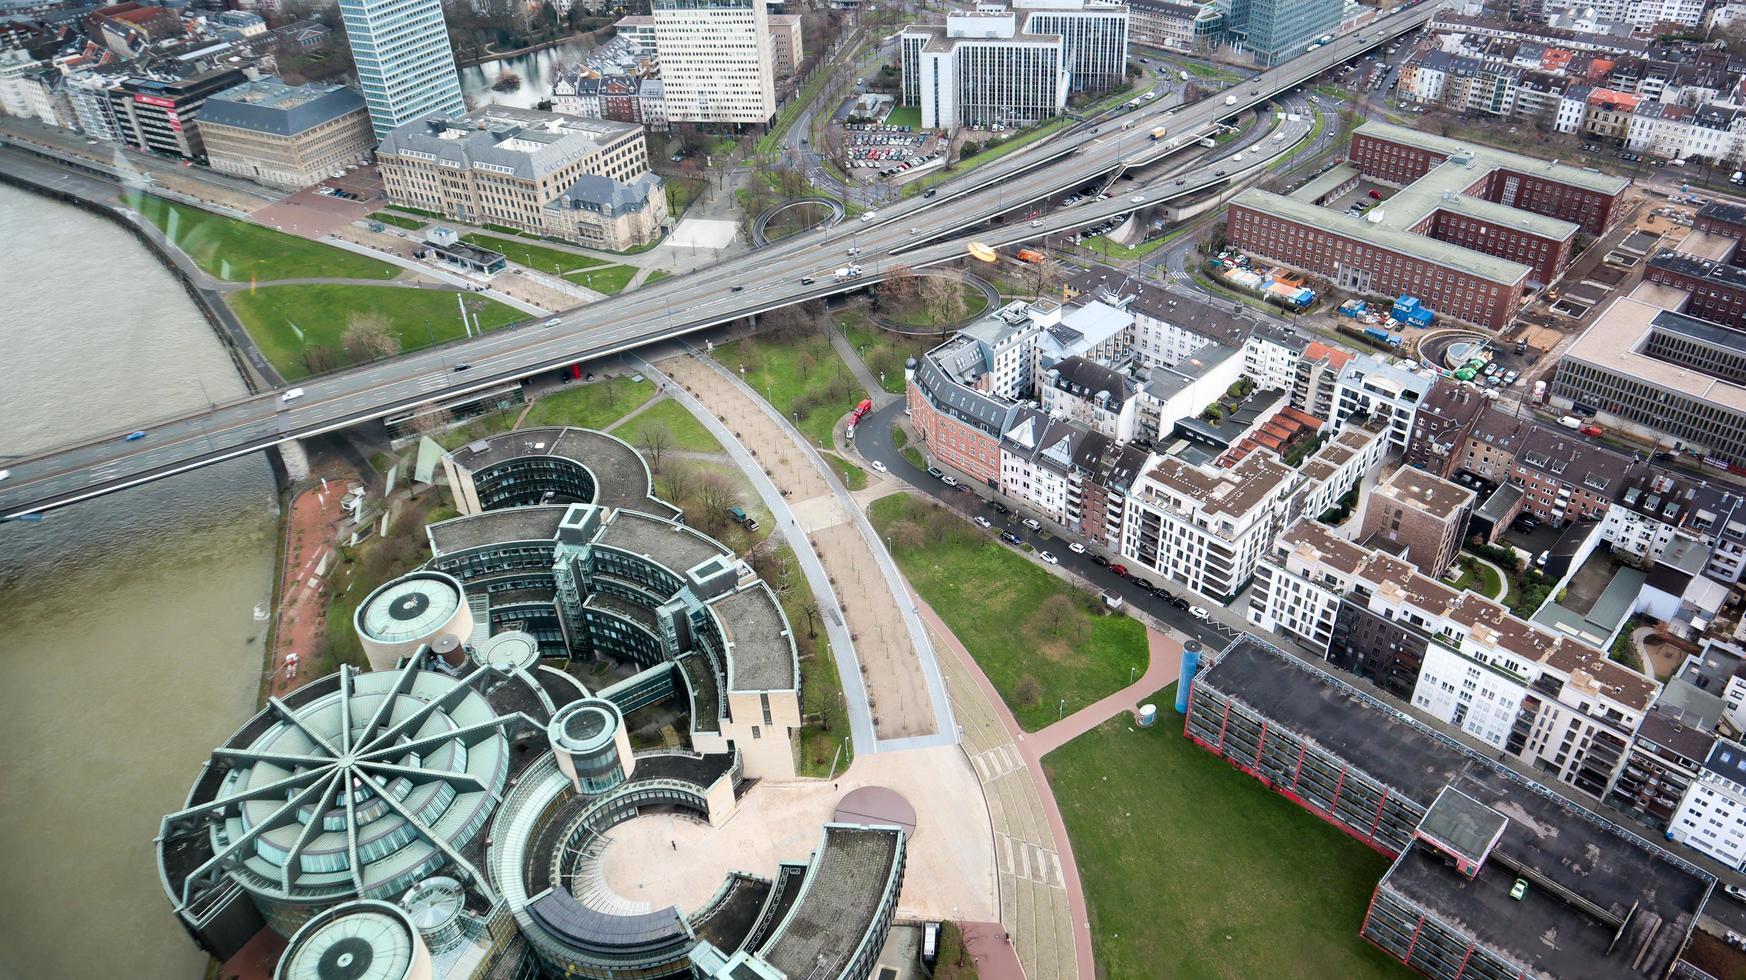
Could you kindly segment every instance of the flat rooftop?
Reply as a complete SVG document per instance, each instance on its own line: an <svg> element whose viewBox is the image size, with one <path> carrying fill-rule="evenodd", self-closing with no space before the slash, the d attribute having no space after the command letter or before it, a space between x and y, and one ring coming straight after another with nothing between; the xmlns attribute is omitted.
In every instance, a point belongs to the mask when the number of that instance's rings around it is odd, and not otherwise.
<svg viewBox="0 0 1746 980"><path fill-rule="evenodd" d="M1244 517L1268 497L1288 484L1296 473L1269 452L1256 451L1248 454L1234 466L1223 469L1193 465L1183 460L1165 456L1145 474L1147 480L1196 501L1206 514Z"/></svg>
<svg viewBox="0 0 1746 980"><path fill-rule="evenodd" d="M1465 155L1474 159L1475 181L1482 172L1480 168L1489 167L1534 176L1604 194L1618 194L1630 185L1629 179L1483 145L1473 144L1408 127L1372 120L1360 125L1354 132L1354 136L1365 135L1413 146L1446 156Z"/></svg>
<svg viewBox="0 0 1746 980"><path fill-rule="evenodd" d="M1406 715L1366 695L1328 672L1249 637L1236 642L1195 681L1245 704L1277 726L1308 740L1428 809L1446 785L1511 820L1488 863L1521 866L1614 916L1654 914L1668 925L1690 921L1714 879L1654 843L1629 834L1582 805L1520 775ZM1621 949L1612 959L1598 956L1587 970L1552 970L1552 976L1638 976L1634 973L1596 973L1604 964L1628 970L1630 959ZM1419 878L1426 902L1462 900L1459 882L1447 881L1433 891L1429 876ZM1519 933L1504 921L1495 936L1526 935L1539 945L1539 932ZM1678 949L1676 942L1654 970L1645 968L1645 975L1659 976Z"/></svg>
<svg viewBox="0 0 1746 980"><path fill-rule="evenodd" d="M709 604L732 647L729 656L729 689L733 691L795 690L798 686L797 661L790 626L771 592L765 587L749 587L727 595Z"/></svg>
<svg viewBox="0 0 1746 980"><path fill-rule="evenodd" d="M593 430L573 427L537 427L518 429L481 439L453 451L449 456L456 464L475 473L520 458L543 455L559 456L583 466L592 474L596 484L596 498L593 503L612 508L622 507L670 518L677 517L680 510L654 496L651 474L640 454L630 445L611 435Z"/></svg>
<svg viewBox="0 0 1746 980"><path fill-rule="evenodd" d="M733 555L729 549L687 526L627 510L616 512L597 537L594 543L650 559L678 576L709 559Z"/></svg>
<svg viewBox="0 0 1746 980"><path fill-rule="evenodd" d="M1692 329L1690 322L1703 323L1640 298L1645 290L1641 286L1630 295L1613 300L1564 354L1565 359L1579 361L1641 381L1652 386L1674 391L1740 412L1746 412L1746 388L1696 369L1681 366L1637 352L1652 325L1678 325L1678 329Z"/></svg>
<svg viewBox="0 0 1746 980"><path fill-rule="evenodd" d="M1472 504L1475 495L1470 489L1440 478L1416 467L1401 466L1390 478L1371 492L1437 519L1447 521Z"/></svg>
<svg viewBox="0 0 1746 980"><path fill-rule="evenodd" d="M456 518L427 526L427 533L434 556L438 557L477 547L515 541L550 541L555 538L559 525L568 508L564 505L536 505L495 510Z"/></svg>
<svg viewBox="0 0 1746 980"><path fill-rule="evenodd" d="M1686 254L1670 249L1664 249L1649 259L1649 265L1654 268L1662 268L1707 282L1738 290L1746 288L1746 268L1723 262Z"/></svg>
<svg viewBox="0 0 1746 980"><path fill-rule="evenodd" d="M896 828L871 828L826 824L823 842L816 853L793 911L761 953L764 960L791 977L839 977L871 927L889 890L894 889L897 865L902 853L902 831Z"/></svg>

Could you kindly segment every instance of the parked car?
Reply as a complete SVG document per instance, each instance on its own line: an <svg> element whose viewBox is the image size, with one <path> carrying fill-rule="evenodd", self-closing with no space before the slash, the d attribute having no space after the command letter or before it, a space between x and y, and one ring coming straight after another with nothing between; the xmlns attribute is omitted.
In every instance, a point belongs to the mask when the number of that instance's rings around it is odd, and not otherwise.
<svg viewBox="0 0 1746 980"><path fill-rule="evenodd" d="M948 475L943 475L940 479L943 484L949 487L954 487L958 486L958 482L954 476Z"/></svg>
<svg viewBox="0 0 1746 980"><path fill-rule="evenodd" d="M1095 564L1105 567L1109 566L1109 560L1105 557L1101 555L1093 555L1090 560Z"/></svg>
<svg viewBox="0 0 1746 980"><path fill-rule="evenodd" d="M1083 544L1078 542L1071 542L1068 547L1069 551L1075 554L1084 554L1086 550ZM1092 560L1097 561L1096 556Z"/></svg>
<svg viewBox="0 0 1746 980"><path fill-rule="evenodd" d="M937 479L944 477L943 471L936 467L929 467L926 471L928 475Z"/></svg>
<svg viewBox="0 0 1746 980"><path fill-rule="evenodd" d="M872 468L877 472L884 473L888 473L888 467L881 461L875 460L871 462Z"/></svg>
<svg viewBox="0 0 1746 980"><path fill-rule="evenodd" d="M1124 565L1118 564L1112 564L1108 566L1111 572L1119 576L1126 577L1128 574L1128 570Z"/></svg>
<svg viewBox="0 0 1746 980"><path fill-rule="evenodd" d="M1188 610L1189 614L1197 620L1206 621L1210 620L1210 613L1206 608L1198 606L1191 606Z"/></svg>
<svg viewBox="0 0 1746 980"><path fill-rule="evenodd" d="M1525 897L1528 889L1528 883L1526 879L1521 878L1517 878L1514 883L1510 891L1510 896L1513 900L1520 901Z"/></svg>
<svg viewBox="0 0 1746 980"><path fill-rule="evenodd" d="M1022 543L1020 538L1015 534L1009 531L1001 531L1000 536L1001 540L1010 545L1017 546Z"/></svg>
<svg viewBox="0 0 1746 980"><path fill-rule="evenodd" d="M989 528L992 526L990 521L985 516L978 515L973 518L973 523L982 528Z"/></svg>
<svg viewBox="0 0 1746 980"><path fill-rule="evenodd" d="M1008 506L998 501L990 501L990 507L998 513L1009 516L1012 512Z"/></svg>
<svg viewBox="0 0 1746 980"><path fill-rule="evenodd" d="M1746 889L1736 885L1724 885L1723 890L1728 896L1742 902L1746 902Z"/></svg>
<svg viewBox="0 0 1746 980"><path fill-rule="evenodd" d="M1041 531L1041 523L1032 518L1027 518L1022 521L1022 525L1034 532Z"/></svg>

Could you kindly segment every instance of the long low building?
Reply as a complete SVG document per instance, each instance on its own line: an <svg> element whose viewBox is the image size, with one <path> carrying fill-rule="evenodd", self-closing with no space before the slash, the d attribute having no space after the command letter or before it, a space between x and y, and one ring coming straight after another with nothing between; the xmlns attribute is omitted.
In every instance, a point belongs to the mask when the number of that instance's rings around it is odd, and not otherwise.
<svg viewBox="0 0 1746 980"><path fill-rule="evenodd" d="M1234 247L1324 276L1343 289L1384 296L1415 295L1436 312L1495 329L1506 326L1527 292L1553 282L1570 262L1578 231L1597 236L1612 224L1628 180L1438 136L1373 120L1353 132L1347 167L1335 169L1287 196L1252 188L1234 197L1228 208L1226 236ZM1361 177L1399 190L1361 201L1362 215L1323 206L1351 192Z"/></svg>
<svg viewBox="0 0 1746 980"><path fill-rule="evenodd" d="M1665 976L1686 945L1717 880L1712 874L1387 706L1322 671L1249 637L1236 641L1192 680L1185 731L1191 739L1342 830L1395 860L1375 891L1360 931L1364 938L1415 970L1435 978L1573 977L1632 980Z"/></svg>

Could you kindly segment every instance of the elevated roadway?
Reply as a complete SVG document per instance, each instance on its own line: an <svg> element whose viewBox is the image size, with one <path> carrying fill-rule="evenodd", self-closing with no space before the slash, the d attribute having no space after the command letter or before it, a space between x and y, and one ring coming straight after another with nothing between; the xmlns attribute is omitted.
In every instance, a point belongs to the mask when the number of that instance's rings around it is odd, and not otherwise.
<svg viewBox="0 0 1746 980"><path fill-rule="evenodd" d="M1133 123L1077 127L1044 146L992 164L861 220L785 239L766 249L556 316L300 382L301 396L287 401L280 390L263 393L174 418L133 424L101 438L44 451L9 463L10 477L0 484L0 520L11 520L313 435L475 393L570 363L604 357L791 304L865 287L899 264L918 268L960 258L971 237L995 246L1033 239L1201 190L1239 175L1239 169L1214 159L1192 173L1157 181L1139 194L1060 211L1040 220L993 227L978 235L963 233L1017 207L1044 200L1121 167L1144 164L1188 141L1150 141L1149 129L1162 124L1174 134L1198 134L1428 21L1437 4L1425 2L1404 7L1364 29L1190 105L1173 109L1143 108L1125 117ZM832 270L851 263L862 266L862 276L839 282ZM851 237L861 253L852 260L847 254ZM124 437L135 429L146 434L136 441Z"/></svg>

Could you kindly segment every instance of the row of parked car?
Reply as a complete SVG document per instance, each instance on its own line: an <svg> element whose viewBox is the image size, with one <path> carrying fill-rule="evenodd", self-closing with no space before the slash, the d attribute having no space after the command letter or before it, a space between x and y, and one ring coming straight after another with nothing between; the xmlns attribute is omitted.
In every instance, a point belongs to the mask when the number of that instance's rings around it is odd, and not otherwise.
<svg viewBox="0 0 1746 980"><path fill-rule="evenodd" d="M353 192L343 190L326 185L321 185L317 190L317 194L348 200L363 200L362 196Z"/></svg>
<svg viewBox="0 0 1746 980"><path fill-rule="evenodd" d="M1067 548L1073 554L1086 555L1093 564L1106 568L1116 576L1129 579L1133 584L1199 620L1208 620L1211 616L1207 609L1190 603L1181 597L1145 579L1133 576L1125 565L1111 561L1103 555L1089 552L1083 543L1075 541L1068 544ZM971 488L937 467L930 467L926 472L948 486L963 492L970 492ZM1016 533L1002 529L999 534L1002 541L1014 547L1020 547L1024 543ZM994 511L1005 516L1017 516L1013 509L998 500L992 500L987 503ZM1042 523L1034 518L1026 517L1020 520L1021 525L1033 533L1042 533ZM1047 550L1039 549L1036 554L1039 560L1051 565L1059 565L1059 558ZM1106 590L1103 594L1104 603L1118 609L1122 602L1119 596ZM992 522L984 516L976 515L972 520L979 527L993 531Z"/></svg>

